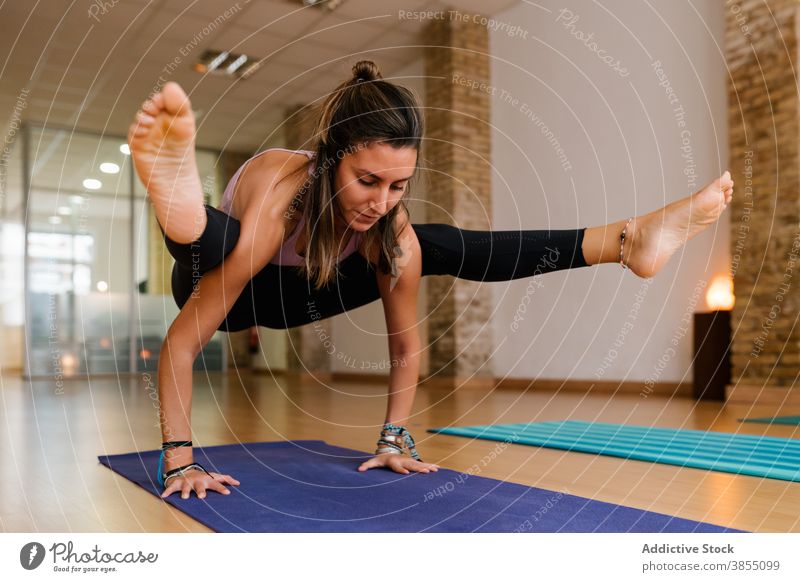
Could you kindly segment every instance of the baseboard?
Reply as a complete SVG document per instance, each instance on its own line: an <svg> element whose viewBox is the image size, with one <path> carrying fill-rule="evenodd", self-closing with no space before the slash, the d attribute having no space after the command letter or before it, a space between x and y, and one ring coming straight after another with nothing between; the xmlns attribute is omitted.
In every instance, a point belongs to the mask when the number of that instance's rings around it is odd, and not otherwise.
<svg viewBox="0 0 800 582"><path fill-rule="evenodd" d="M389 374L373 373L341 372L332 372L332 380L334 381L356 383L387 383L389 379Z"/></svg>
<svg viewBox="0 0 800 582"><path fill-rule="evenodd" d="M772 386L760 386L737 383L726 385L726 402L731 403L754 404L759 405L763 404L774 405L800 405L800 389L788 387Z"/></svg>
<svg viewBox="0 0 800 582"><path fill-rule="evenodd" d="M692 396L692 384L669 382L658 382L649 387L642 381L623 381L568 379L544 379L506 378L498 381L497 388L514 389L529 389L548 392L557 392L564 391L569 392L638 395L645 397L679 397L684 398Z"/></svg>
<svg viewBox="0 0 800 582"><path fill-rule="evenodd" d="M531 389L548 392L565 391L569 392L618 393L665 397L692 397L692 385L672 382L655 383L649 390L642 381L604 381L572 379L568 380L550 379L475 377L457 377L435 376L420 381L418 387L423 388L477 389L507 389L518 390ZM332 372L332 381L364 383L388 383L388 374L367 374L344 372Z"/></svg>
<svg viewBox="0 0 800 582"><path fill-rule="evenodd" d="M284 377L287 381L298 382L323 382L327 383L333 381L335 374L327 371L315 371L311 372L307 371L300 371L277 369L273 370L267 369L250 369L251 373L257 375Z"/></svg>

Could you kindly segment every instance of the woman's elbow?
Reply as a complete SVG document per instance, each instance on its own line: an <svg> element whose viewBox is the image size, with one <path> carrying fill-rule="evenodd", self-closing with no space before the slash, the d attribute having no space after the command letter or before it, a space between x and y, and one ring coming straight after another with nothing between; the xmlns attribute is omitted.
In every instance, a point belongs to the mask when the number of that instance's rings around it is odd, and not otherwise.
<svg viewBox="0 0 800 582"><path fill-rule="evenodd" d="M203 347L198 338L192 338L187 335L168 331L163 343L161 351L161 356L167 356L173 359L190 359L192 363L201 352Z"/></svg>
<svg viewBox="0 0 800 582"><path fill-rule="evenodd" d="M413 338L411 339L389 341L389 351L392 357L392 358L405 357L412 357L418 355L421 351L421 342Z"/></svg>

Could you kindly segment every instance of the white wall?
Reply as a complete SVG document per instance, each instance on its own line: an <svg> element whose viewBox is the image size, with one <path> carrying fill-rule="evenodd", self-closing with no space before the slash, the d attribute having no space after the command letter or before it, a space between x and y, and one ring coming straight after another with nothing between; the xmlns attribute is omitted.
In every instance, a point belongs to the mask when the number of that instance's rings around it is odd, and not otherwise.
<svg viewBox="0 0 800 582"><path fill-rule="evenodd" d="M515 37L504 27L490 33L491 81L494 88L492 149L496 172L492 182L495 229L555 229L594 226L649 212L698 189L727 169L727 151L723 3L712 0L644 3L608 0L599 5L586 0L543 0L537 4L523 3L494 16L496 21L521 28ZM589 379L691 381L692 329L680 320L705 307L702 284L714 274L728 271L729 216L727 212L717 224L691 241L649 285L617 265L602 265L541 276L542 288L535 287L520 330L513 334L509 327L528 288L528 280L492 284L498 306L494 321L495 342L506 341L492 362L497 376ZM684 108L692 159L681 158L681 130L673 110L679 104ZM564 169L552 143L529 117L531 110L553 132L570 164ZM597 48L620 61L618 73L575 35L592 35ZM651 63L659 60L678 101L672 106ZM615 356L613 343L627 321L634 323ZM563 7L579 17L569 28L557 20ZM608 355L613 361L601 375L597 370ZM701 297L695 310L689 300L699 291ZM515 105L505 100L501 90L520 101ZM645 295L637 315L636 294ZM657 363L663 357L667 365L660 372ZM674 337L678 343L673 356L670 349Z"/></svg>
<svg viewBox="0 0 800 582"><path fill-rule="evenodd" d="M728 167L724 57L722 53L723 5L709 0L687 4L663 2L644 4L615 0L603 3L605 10L587 1L545 2L525 3L494 16L496 21L518 26L528 37L506 35L501 27L490 34L491 84L496 87L492 110L493 186L494 229L555 229L595 226L655 210L698 189ZM491 284L496 302L493 324L495 346L503 342L492 361L496 376L612 380L691 381L692 328L686 322L693 312L705 309L703 283L729 267L729 221L727 212L718 224L692 240L650 284L613 264L544 275L530 294L529 280ZM324 331L332 333L336 354L333 359L334 371L360 371L361 362L379 362L388 357L381 301L334 318ZM651 64L659 59L685 115L686 130L690 132L691 159L681 158L681 132L664 88ZM621 77L569 31L593 33L596 44L630 72ZM397 81L413 88L424 98L424 64L421 59L397 74ZM552 144L529 117L533 111L551 131L569 159L570 169L564 171ZM526 293L531 300L519 330L512 334L510 325ZM559 10L566 7L579 17L570 30L556 20ZM516 106L504 100L501 89L520 101ZM628 330L620 347L613 345L621 330ZM412 221L425 221L423 213L412 214ZM427 309L422 289L420 314Z"/></svg>

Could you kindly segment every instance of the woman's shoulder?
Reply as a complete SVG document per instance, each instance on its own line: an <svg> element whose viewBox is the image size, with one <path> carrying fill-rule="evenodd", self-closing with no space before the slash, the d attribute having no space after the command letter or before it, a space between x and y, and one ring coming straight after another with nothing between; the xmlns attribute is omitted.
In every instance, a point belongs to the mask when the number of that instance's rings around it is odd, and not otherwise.
<svg viewBox="0 0 800 582"><path fill-rule="evenodd" d="M243 211L252 205L261 206L267 197L274 198L276 202L288 208L297 192L306 179L306 172L301 171L308 166L309 158L305 153L279 149L270 149L249 160L239 179L237 198Z"/></svg>
<svg viewBox="0 0 800 582"><path fill-rule="evenodd" d="M310 161L309 156L301 150L301 151L278 149L269 149L251 159L248 163L250 171L259 175L260 178L269 177L275 177L280 178L285 177L297 172L300 167L307 167Z"/></svg>

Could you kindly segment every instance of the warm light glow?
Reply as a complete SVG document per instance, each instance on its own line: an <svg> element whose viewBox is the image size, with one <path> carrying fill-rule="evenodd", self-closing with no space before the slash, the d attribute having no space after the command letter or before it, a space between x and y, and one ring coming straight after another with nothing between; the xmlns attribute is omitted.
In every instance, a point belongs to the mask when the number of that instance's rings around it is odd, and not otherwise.
<svg viewBox="0 0 800 582"><path fill-rule="evenodd" d="M109 338L105 337L103 337L102 339L101 337L99 344L101 348L107 349L111 347L111 342Z"/></svg>
<svg viewBox="0 0 800 582"><path fill-rule="evenodd" d="M152 354L150 350L148 349L142 349L140 352L140 356L142 359L146 359L150 358Z"/></svg>
<svg viewBox="0 0 800 582"><path fill-rule="evenodd" d="M61 363L64 368L73 368L76 364L76 358L71 354L64 354L61 358Z"/></svg>
<svg viewBox="0 0 800 582"><path fill-rule="evenodd" d="M706 293L706 302L710 310L731 310L734 304L733 282L730 277L723 275L717 275L712 281Z"/></svg>
<svg viewBox="0 0 800 582"><path fill-rule="evenodd" d="M99 292L105 292L108 290L108 286L107 282L101 280L97 282L96 287Z"/></svg>

